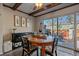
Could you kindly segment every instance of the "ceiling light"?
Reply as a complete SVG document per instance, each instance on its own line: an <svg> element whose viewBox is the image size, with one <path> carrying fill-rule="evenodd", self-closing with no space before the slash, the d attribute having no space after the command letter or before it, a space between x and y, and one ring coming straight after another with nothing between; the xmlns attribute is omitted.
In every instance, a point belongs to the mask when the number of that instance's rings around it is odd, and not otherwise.
<svg viewBox="0 0 79 59"><path fill-rule="evenodd" d="M43 7L43 3L35 3L35 7L37 8L34 9L41 9Z"/></svg>

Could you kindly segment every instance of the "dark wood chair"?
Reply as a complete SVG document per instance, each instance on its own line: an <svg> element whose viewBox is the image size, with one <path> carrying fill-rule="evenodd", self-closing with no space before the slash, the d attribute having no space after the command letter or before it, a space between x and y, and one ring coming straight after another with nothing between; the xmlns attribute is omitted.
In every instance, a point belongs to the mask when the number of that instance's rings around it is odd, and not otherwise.
<svg viewBox="0 0 79 59"><path fill-rule="evenodd" d="M38 55L38 48L34 46L32 46L30 42L29 43L28 38L23 38L22 36L22 48L23 46L22 56L24 56L24 51L26 54L26 55L30 56L33 52L37 51L37 57Z"/></svg>
<svg viewBox="0 0 79 59"><path fill-rule="evenodd" d="M54 38L52 46L52 50L50 52L47 48L45 52L47 53L45 54L51 55L49 56L53 56L55 52L56 57L57 55L57 50L58 38Z"/></svg>

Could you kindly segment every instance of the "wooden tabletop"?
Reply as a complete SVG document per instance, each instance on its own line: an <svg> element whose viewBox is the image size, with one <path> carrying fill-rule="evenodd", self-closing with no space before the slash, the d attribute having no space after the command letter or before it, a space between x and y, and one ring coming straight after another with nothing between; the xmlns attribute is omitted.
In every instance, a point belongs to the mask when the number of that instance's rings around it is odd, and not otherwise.
<svg viewBox="0 0 79 59"><path fill-rule="evenodd" d="M42 38L30 36L29 35L28 39L30 43L31 41L32 45L45 46L52 45L53 41L53 37L51 36L46 36L46 38Z"/></svg>

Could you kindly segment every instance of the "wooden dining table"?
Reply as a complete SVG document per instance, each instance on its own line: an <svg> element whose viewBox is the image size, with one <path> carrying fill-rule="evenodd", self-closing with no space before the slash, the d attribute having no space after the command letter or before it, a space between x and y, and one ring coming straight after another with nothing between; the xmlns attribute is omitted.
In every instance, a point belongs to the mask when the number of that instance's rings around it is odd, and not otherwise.
<svg viewBox="0 0 79 59"><path fill-rule="evenodd" d="M28 36L28 39L30 43L34 46L37 46L38 48L38 56L45 56L45 50L46 46L51 46L53 43L53 38L50 34L49 36L44 36L46 37L40 36L41 37L37 36Z"/></svg>

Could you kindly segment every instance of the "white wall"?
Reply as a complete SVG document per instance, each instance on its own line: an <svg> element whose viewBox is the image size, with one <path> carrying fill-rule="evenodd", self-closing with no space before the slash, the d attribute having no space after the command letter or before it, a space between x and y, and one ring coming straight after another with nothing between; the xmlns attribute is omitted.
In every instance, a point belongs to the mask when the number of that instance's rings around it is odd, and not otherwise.
<svg viewBox="0 0 79 59"><path fill-rule="evenodd" d="M28 18L28 21L27 22L31 25L27 25L27 27L15 27L17 28L16 32L29 32L34 31L34 28L32 27L33 25L33 19L35 18L32 17L17 11L14 11L8 8L4 7L3 6L3 11L4 15L3 13L4 17L4 33L5 33L10 30L14 28L14 15L16 15ZM30 28L30 29L29 30L29 28Z"/></svg>
<svg viewBox="0 0 79 59"><path fill-rule="evenodd" d="M35 28L37 32L39 29L39 23L42 21L40 20L47 19L55 17L62 16L68 14L77 13L75 12L79 11L79 5L74 5L76 6L69 7L58 11L49 13L50 14L43 15L39 17L37 17L36 22L37 24Z"/></svg>
<svg viewBox="0 0 79 59"><path fill-rule="evenodd" d="M3 32L3 28L2 23L3 25L2 16L2 4L0 4L0 54L4 53L2 52L3 48L2 50L3 42L3 35L2 30Z"/></svg>
<svg viewBox="0 0 79 59"><path fill-rule="evenodd" d="M26 14L16 11L14 11L9 8L5 7L0 4L0 15L1 13L0 18L0 55L2 53L3 49L1 48L6 48L4 50L6 50L6 52L12 49L11 47L11 43L12 35L11 37L12 30L13 28L17 28L15 32L17 33L20 32L34 32L34 20L35 18ZM27 22L27 27L14 27L14 15L16 15L24 17L28 19ZM3 45L3 44L3 40L5 44ZM4 45L8 46L6 47ZM1 47L3 46L4 46L5 47ZM9 42L9 43L8 44L8 42Z"/></svg>

